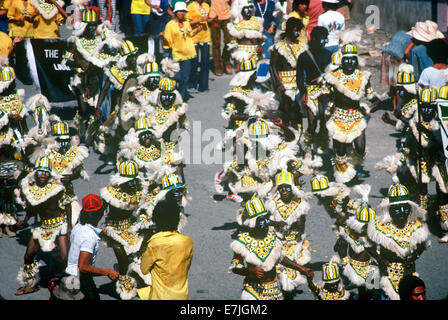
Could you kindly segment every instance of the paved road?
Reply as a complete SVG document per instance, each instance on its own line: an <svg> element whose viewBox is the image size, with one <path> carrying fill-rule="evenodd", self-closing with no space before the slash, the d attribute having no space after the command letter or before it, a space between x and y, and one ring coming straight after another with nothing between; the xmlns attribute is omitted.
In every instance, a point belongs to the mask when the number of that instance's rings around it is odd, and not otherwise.
<svg viewBox="0 0 448 320"><path fill-rule="evenodd" d="M240 276L228 273L228 267L233 254L229 246L236 228L235 215L238 205L227 200L217 201L214 197L213 179L214 173L222 168L222 164L198 164L198 153L192 154L185 170L186 181L193 200L187 209L188 223L184 229L184 233L190 236L194 243L194 256L189 275L190 300L222 300L239 299L243 280ZM192 124L192 136L204 138L201 145L205 148L214 142L207 135L207 129L215 129L223 135L224 120L220 116L220 109L223 103L223 96L227 91L231 76L215 77L212 73L210 83L210 91L206 93L193 93L193 98L189 100L190 109L187 114ZM384 172L376 172L373 165L385 156L394 152L396 137L392 128L380 121L381 111L372 115L367 130L367 140L368 154L364 168L370 172L370 179L364 182L372 185L371 203L375 208L385 195L391 182L390 176ZM50 294L43 285L38 292L29 295L16 297L14 293L18 287L16 276L23 259L30 230L24 229L14 239L3 236L0 240L0 293L5 299L16 300L47 300ZM448 245L437 243L438 226L430 215L430 225L432 246L421 256L417 263L417 270L427 286L427 298L437 300L446 297L448 293L448 275L446 271ZM324 210L313 197L305 228L313 253L309 265L315 272L315 280L319 281L321 276L320 267L331 258L335 237L331 229L332 221ZM89 193L98 193L100 188L108 183L111 167L104 167L96 154L92 152L85 165L90 176L90 181L77 181L74 186L79 199ZM116 262L112 249L101 246L96 266L112 268ZM109 280L105 277L97 277L96 282L101 292L101 298L105 300L116 300ZM372 83L377 92L382 93L387 89L379 83L379 70L370 68L374 63L379 64L380 58L367 61L367 66L373 73ZM314 298L304 285L303 292L296 295L294 299L309 300ZM35 93L34 88L25 86L28 97ZM305 190L310 191L309 179L305 179ZM74 110L69 108L63 114L71 116ZM195 150L198 139L189 146ZM48 262L48 256L38 256ZM43 271L45 280L45 272L48 268L44 266ZM430 192L435 193L432 185Z"/></svg>

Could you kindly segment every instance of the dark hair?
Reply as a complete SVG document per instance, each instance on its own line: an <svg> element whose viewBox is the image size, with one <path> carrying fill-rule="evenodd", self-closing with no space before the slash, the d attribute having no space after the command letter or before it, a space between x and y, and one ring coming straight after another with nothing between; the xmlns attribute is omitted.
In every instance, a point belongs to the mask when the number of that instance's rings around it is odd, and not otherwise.
<svg viewBox="0 0 448 320"><path fill-rule="evenodd" d="M292 17L286 21L285 32L286 33L290 32L294 27L297 27L300 32L304 27L303 22L299 19Z"/></svg>
<svg viewBox="0 0 448 320"><path fill-rule="evenodd" d="M419 278L415 276L411 275L406 275L400 280L399 285L398 291L400 298L400 300L409 300L413 290L417 287L421 286L425 287L424 281Z"/></svg>
<svg viewBox="0 0 448 320"><path fill-rule="evenodd" d="M153 211L152 219L156 225L158 231L174 231L177 229L180 219L180 213L181 209L177 203L172 191L169 191L164 199L158 202Z"/></svg>
<svg viewBox="0 0 448 320"><path fill-rule="evenodd" d="M310 4L310 0L294 0L292 6L293 11L296 11L297 10L299 5L301 4L305 4L309 5Z"/></svg>
<svg viewBox="0 0 448 320"><path fill-rule="evenodd" d="M104 212L104 208L102 208L99 210L90 212L86 212L82 210L81 210L79 219L79 223L83 224L82 225L86 224L90 224L94 225L99 222L99 221L103 216Z"/></svg>
<svg viewBox="0 0 448 320"><path fill-rule="evenodd" d="M428 56L432 59L434 63L445 63L447 62L448 54L448 46L444 39L437 39L433 40L428 44L427 49Z"/></svg>
<svg viewBox="0 0 448 320"><path fill-rule="evenodd" d="M310 35L310 39L313 40L317 40L319 41L328 37L328 31L325 27L319 26L317 26L313 28Z"/></svg>
<svg viewBox="0 0 448 320"><path fill-rule="evenodd" d="M335 12L339 7L339 3L332 3L322 2L322 6L324 9L327 8L330 10L334 10Z"/></svg>

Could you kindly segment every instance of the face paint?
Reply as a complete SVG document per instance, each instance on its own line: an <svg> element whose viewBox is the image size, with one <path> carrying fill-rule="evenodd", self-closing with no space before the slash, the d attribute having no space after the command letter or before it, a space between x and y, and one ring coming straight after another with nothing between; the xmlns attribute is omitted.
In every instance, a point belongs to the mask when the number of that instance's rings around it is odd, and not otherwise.
<svg viewBox="0 0 448 320"><path fill-rule="evenodd" d="M319 42L322 47L323 47L328 43L328 39L326 38L324 39L320 39L320 42Z"/></svg>
<svg viewBox="0 0 448 320"><path fill-rule="evenodd" d="M184 193L184 188L175 188L174 190L173 188L173 193L174 197L176 200L179 206L181 206L182 202L182 200Z"/></svg>
<svg viewBox="0 0 448 320"><path fill-rule="evenodd" d="M152 139L152 135L150 131L145 131L139 135L139 138L140 144L146 147L149 147L151 145Z"/></svg>
<svg viewBox="0 0 448 320"><path fill-rule="evenodd" d="M149 77L146 82L146 87L149 89L147 90L153 91L157 89L159 84L160 78L159 76L151 76L153 77Z"/></svg>
<svg viewBox="0 0 448 320"><path fill-rule="evenodd" d="M397 93L401 99L404 99L406 97L407 93L407 91L403 88L405 87L399 86L397 88Z"/></svg>
<svg viewBox="0 0 448 320"><path fill-rule="evenodd" d="M62 152L67 151L70 145L70 139L57 138L56 140L59 147L59 150Z"/></svg>
<svg viewBox="0 0 448 320"><path fill-rule="evenodd" d="M137 68L136 67L136 55L134 54L129 55L126 59L126 63L128 67L128 68L133 69Z"/></svg>
<svg viewBox="0 0 448 320"><path fill-rule="evenodd" d="M252 6L246 6L248 7L243 7L242 12L241 12L244 19L249 20L254 14L253 10L254 11Z"/></svg>
<svg viewBox="0 0 448 320"><path fill-rule="evenodd" d="M406 225L408 217L411 211L411 208L409 204L405 203L403 204L391 205L389 209L389 213L391 217L393 224L397 227L401 229L402 228Z"/></svg>
<svg viewBox="0 0 448 320"><path fill-rule="evenodd" d="M270 222L270 220L267 216L263 216L258 218L257 219L257 227L262 230L267 230L269 226Z"/></svg>
<svg viewBox="0 0 448 320"><path fill-rule="evenodd" d="M162 106L166 109L167 109L171 108L174 103L176 97L174 93L170 92L161 92L160 95L160 102Z"/></svg>
<svg viewBox="0 0 448 320"><path fill-rule="evenodd" d="M429 122L434 119L436 115L436 111L435 107L431 104L427 103L422 103L421 106L421 113L423 121L428 122Z"/></svg>
<svg viewBox="0 0 448 320"><path fill-rule="evenodd" d="M96 24L88 24L85 30L85 37L91 39L95 37L96 36L96 32L97 26Z"/></svg>
<svg viewBox="0 0 448 320"><path fill-rule="evenodd" d="M35 173L35 175L36 181L39 186L43 186L43 185L47 184L51 176L51 173L47 171L41 170L37 170Z"/></svg>
<svg viewBox="0 0 448 320"><path fill-rule="evenodd" d="M347 74L352 74L354 71L357 65L357 58L355 57L343 57L341 63L342 68L344 73Z"/></svg>
<svg viewBox="0 0 448 320"><path fill-rule="evenodd" d="M278 190L280 194L282 200L290 200L292 195L292 190L291 186L286 184L283 184L279 186Z"/></svg>

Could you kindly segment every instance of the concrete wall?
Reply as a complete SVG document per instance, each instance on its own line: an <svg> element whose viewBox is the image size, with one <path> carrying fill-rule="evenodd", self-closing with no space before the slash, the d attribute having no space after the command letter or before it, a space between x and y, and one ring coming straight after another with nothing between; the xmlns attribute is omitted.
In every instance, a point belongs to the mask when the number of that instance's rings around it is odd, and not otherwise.
<svg viewBox="0 0 448 320"><path fill-rule="evenodd" d="M448 11L447 0L352 0L351 17L364 24L369 16L366 12L366 8L370 5L374 5L379 8L380 16L380 29L392 34L400 30L408 30L417 23L415 22L429 20L437 21L439 25L439 29L443 32L447 32L447 15Z"/></svg>

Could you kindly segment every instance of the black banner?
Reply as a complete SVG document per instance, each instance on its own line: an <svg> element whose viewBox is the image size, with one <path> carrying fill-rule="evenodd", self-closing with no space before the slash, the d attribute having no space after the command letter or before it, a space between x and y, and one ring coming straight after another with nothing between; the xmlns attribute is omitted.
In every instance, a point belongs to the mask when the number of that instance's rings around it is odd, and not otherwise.
<svg viewBox="0 0 448 320"><path fill-rule="evenodd" d="M56 103L76 100L75 96L69 88L70 78L72 75L72 70L67 66L62 65L63 56L67 46L67 41L64 39L32 39L31 41L37 73L42 94L47 97L50 102Z"/></svg>

